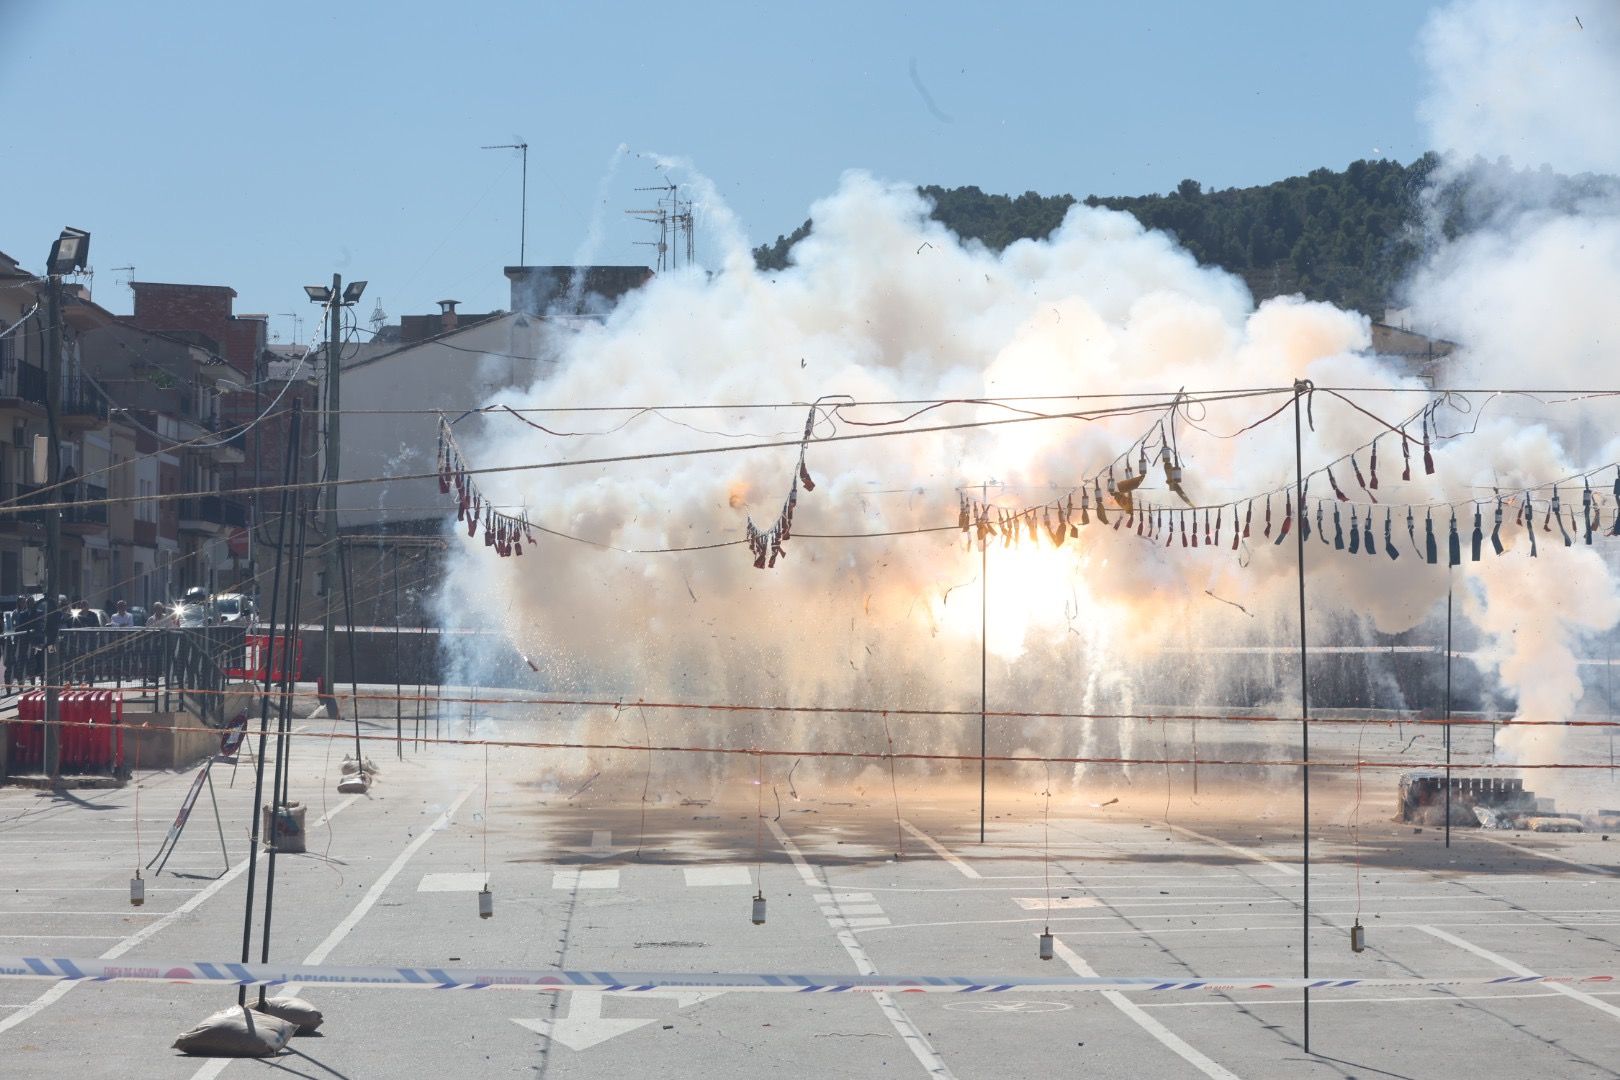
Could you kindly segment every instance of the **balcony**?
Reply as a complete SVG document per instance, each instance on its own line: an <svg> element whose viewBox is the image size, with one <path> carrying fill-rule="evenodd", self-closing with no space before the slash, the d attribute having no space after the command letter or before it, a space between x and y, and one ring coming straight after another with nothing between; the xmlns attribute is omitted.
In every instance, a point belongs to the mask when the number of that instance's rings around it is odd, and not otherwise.
<svg viewBox="0 0 1620 1080"><path fill-rule="evenodd" d="M0 508L0 531L9 534L25 533L38 535L45 522L45 511L29 509L17 509L18 505L27 507L48 501L46 496L39 494L39 485L15 483L0 486L0 500L8 505Z"/></svg>
<svg viewBox="0 0 1620 1080"><path fill-rule="evenodd" d="M88 484L75 484L57 493L63 501L83 501L89 504L70 506L62 510L61 524L64 532L73 535L89 535L105 531L108 523L107 487Z"/></svg>
<svg viewBox="0 0 1620 1080"><path fill-rule="evenodd" d="M217 535L234 528L245 528L247 523L247 510L244 504L216 495L209 495L179 499L179 529L183 532L202 533Z"/></svg>
<svg viewBox="0 0 1620 1080"><path fill-rule="evenodd" d="M46 378L42 368L25 362L7 360L0 371L0 409L20 409L42 415L46 402Z"/></svg>
<svg viewBox="0 0 1620 1080"><path fill-rule="evenodd" d="M82 382L70 388L71 392L64 394L59 404L60 423L69 430L89 430L106 426L109 414L109 403L105 395L87 382Z"/></svg>

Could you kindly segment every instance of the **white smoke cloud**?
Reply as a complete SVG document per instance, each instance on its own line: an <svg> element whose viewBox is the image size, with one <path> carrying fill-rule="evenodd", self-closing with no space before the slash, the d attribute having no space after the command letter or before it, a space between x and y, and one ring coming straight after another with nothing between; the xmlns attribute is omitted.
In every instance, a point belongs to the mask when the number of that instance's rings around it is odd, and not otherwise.
<svg viewBox="0 0 1620 1080"><path fill-rule="evenodd" d="M1441 171L1451 199L1476 200L1478 229L1436 247L1409 285L1414 322L1463 344L1450 373L1451 384L1501 388L1580 388L1605 383L1620 318L1612 299L1620 285L1620 205L1610 185L1593 185L1581 197L1551 198L1548 175L1479 165L1504 157L1521 167L1620 172L1620 148L1611 133L1620 127L1620 23L1610 7L1576 15L1544 5L1465 0L1436 13L1422 35L1421 50L1430 70L1430 93L1421 110L1437 147L1452 155ZM1487 635L1499 679L1515 695L1518 719L1559 722L1571 719L1583 695L1577 662L1585 636L1610 629L1620 617L1620 595L1602 555L1581 543L1566 551L1560 532L1547 529L1544 504L1537 524L1541 555L1557 559L1555 567L1486 560L1471 571L1478 590L1469 606L1471 618ZM1613 412L1603 401L1552 409L1520 397L1492 401L1468 443L1476 488L1484 493L1569 475L1617 457ZM1563 727L1506 727L1497 741L1510 760L1540 765L1577 758L1580 739ZM1533 778L1542 793L1571 791L1571 777L1553 772ZM1579 505L1581 483L1573 483L1560 496ZM1510 532L1521 553L1528 546L1521 528Z"/></svg>
<svg viewBox="0 0 1620 1080"><path fill-rule="evenodd" d="M739 546L666 555L621 552L736 541L746 520L773 522L798 456L789 449L516 473L489 481L503 503L526 502L535 521L591 543L548 539L522 559L495 559L475 539L455 559L445 596L449 611L491 611L521 652L542 664L552 685L650 699L970 709L978 705L980 556L955 531L822 541L803 534L887 533L952 523L958 490L982 483L1002 506L1054 501L1133 444L1154 416L1059 420L811 446L815 492L801 492L786 562L760 573ZM597 325L561 338L558 370L509 404L519 407L804 402L839 393L866 402L1290 386L1296 379L1361 388L1355 398L1391 420L1418 409L1429 385L1370 353L1367 316L1287 297L1256 306L1239 279L1209 268L1126 214L1076 205L1053 236L991 253L934 223L915 188L853 172L811 210L815 225L784 272L757 272L740 231L706 181L684 179L719 238L718 271L663 274ZM1295 547L1263 539L1264 501L1254 507L1254 536L1232 552L1233 500L1272 489L1271 518L1280 524L1295 463L1292 415L1227 438L1288 398L1276 396L1190 408L1176 429L1194 498L1223 506L1220 548L1163 547L1093 524L1075 542L988 552L991 699L1011 708L1113 711L1201 701L1204 689L1241 677L1261 704L1297 701L1289 680L1193 653L1171 687L1133 682L1140 656L1201 645L1292 640ZM1489 638L1491 663L1525 719L1566 720L1582 696L1575 658L1583 638L1620 618L1620 595L1596 551L1540 531L1537 563L1528 564L1522 528L1504 527L1509 557L1469 561L1470 500L1481 500L1488 535L1493 497L1619 457L1590 410L1476 398L1440 409L1444 432L1475 431L1435 445L1437 472L1399 480L1400 441L1385 430L1376 555L1339 553L1313 535L1307 546L1313 636L1410 629L1428 619L1455 582L1463 611ZM1473 386L1580 385L1620 330L1608 298L1620 294L1620 228L1601 201L1574 211L1501 214L1492 230L1437 246L1409 289L1418 321L1463 343L1450 379ZM1424 109L1442 146L1458 153L1543 158L1567 168L1603 166L1607 150L1589 149L1594 112L1613 122L1612 75L1538 81L1521 65L1553 55L1525 45L1530 16L1505 4L1465 2L1441 12L1424 33L1436 89ZM623 418L587 413L549 420L602 436L555 439L513 422L467 450L478 466L634 454L798 435L803 404L771 410L719 408ZM1085 754L1150 750L1130 727L1028 723L998 727L999 747ZM1376 420L1319 395L1302 451L1309 470L1384 432ZM773 745L882 750L882 733L866 720L819 716L769 722ZM1421 561L1400 510L1387 519L1400 559L1384 554L1387 505L1439 505L1433 524L1443 561L1455 503L1466 561L1452 572ZM902 750L976 751L976 719L894 721ZM1567 752L1556 728L1510 729L1502 749L1530 764ZM761 738L751 713L706 720L704 737L744 747ZM1559 43L1570 72L1590 71L1611 39ZM1005 410L955 405L916 423L1003 419ZM640 734L611 713L584 721L576 733ZM1587 112L1559 125L1556 104L1579 89ZM1320 529L1350 528L1351 506L1329 503ZM1370 504L1342 465L1337 477L1362 515ZM897 405L852 414L871 421L906 414ZM1170 504L1156 474L1146 498Z"/></svg>
<svg viewBox="0 0 1620 1080"><path fill-rule="evenodd" d="M1534 168L1545 164L1564 172L1620 172L1620 143L1614 137L1616 119L1620 117L1620 17L1613 5L1588 6L1587 10L1514 0L1463 0L1433 15L1422 33L1419 50L1428 70L1428 94L1419 112L1430 131L1434 149L1460 158L1508 156L1515 164Z"/></svg>
<svg viewBox="0 0 1620 1080"><path fill-rule="evenodd" d="M1239 279L1207 268L1127 214L1076 206L1050 240L1017 242L1000 254L960 242L934 221L914 188L852 173L812 211L816 226L784 273L756 272L740 239L721 274L664 274L595 327L561 341L564 364L514 405L808 402L833 393L868 401L1142 392L1290 386L1297 377L1341 385L1421 388L1369 355L1366 317L1290 297L1255 306ZM491 560L477 540L451 583L454 608L510 606L509 633L556 683L659 699L971 709L978 702L980 558L955 531L881 538L789 541L787 562L762 574L741 547L674 555L631 555L548 539L536 559ZM1223 506L1221 548L1194 552L1091 524L1076 542L990 551L988 637L995 695L1009 708L1102 710L1197 699L1198 680L1221 681L1231 664L1211 664L1175 693L1132 685L1126 669L1160 647L1220 643L1229 630L1289 640L1295 549L1263 538L1265 503L1258 504L1250 542L1231 550L1235 513ZM1161 413L1088 422L1058 420L812 446L808 464L819 485L799 499L796 533L881 533L954 523L958 488L984 481L997 502L1012 507L1057 501L1132 444ZM798 455L785 450L515 474L501 479L501 502L525 502L546 526L625 550L689 546L739 539L745 520L774 521ZM1271 489L1273 525L1280 528L1295 457L1291 413L1238 438L1223 438L1289 401L1286 394L1192 408L1176 427L1194 497L1211 504ZM515 423L468 453L481 466L714 445L717 433L792 438L804 425L805 405L772 410L719 410L644 417L601 439L553 440ZM1392 628L1410 627L1444 591L1444 574L1407 556L1347 558L1313 539L1308 549L1315 611L1353 610ZM1320 401L1304 449L1309 468L1372 438L1379 425L1351 409ZM1003 745L1088 753L1131 749L1128 730L1006 725ZM816 719L771 727L774 742L875 747L871 726ZM914 722L899 728L908 748L961 752L977 739L973 723ZM1003 419L1016 414L983 405L931 412L917 424ZM1206 596L1206 590L1268 613L1262 632L1243 629L1249 618ZM1442 489L1420 471L1407 491L1416 502L1441 497ZM752 720L708 732L747 745ZM1157 469L1143 496L1163 506L1169 498ZM1382 402L1383 412L1415 410L1420 394ZM905 415L908 405L852 413L861 420ZM1024 404L1055 412L1075 407L1067 401ZM1286 702L1296 691L1286 685L1264 692Z"/></svg>

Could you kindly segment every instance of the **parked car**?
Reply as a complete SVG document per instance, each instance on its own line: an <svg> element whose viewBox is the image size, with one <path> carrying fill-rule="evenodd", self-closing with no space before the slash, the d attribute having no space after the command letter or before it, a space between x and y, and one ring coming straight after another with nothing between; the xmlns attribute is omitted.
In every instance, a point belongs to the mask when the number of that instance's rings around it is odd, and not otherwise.
<svg viewBox="0 0 1620 1080"><path fill-rule="evenodd" d="M257 612L256 605L252 598L240 593L220 593L212 598L211 607L215 622L220 625L246 625L256 620Z"/></svg>

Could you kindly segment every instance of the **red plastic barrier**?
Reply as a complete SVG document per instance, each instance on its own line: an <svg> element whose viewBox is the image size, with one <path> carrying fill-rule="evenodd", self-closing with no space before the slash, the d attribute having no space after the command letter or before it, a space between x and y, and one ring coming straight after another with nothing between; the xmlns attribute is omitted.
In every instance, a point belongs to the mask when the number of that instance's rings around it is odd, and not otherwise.
<svg viewBox="0 0 1620 1080"><path fill-rule="evenodd" d="M68 771L76 771L81 757L82 730L77 725L79 721L79 692L71 689L62 689L58 695L58 750L61 767Z"/></svg>
<svg viewBox="0 0 1620 1080"><path fill-rule="evenodd" d="M240 679L262 682L266 676L266 658L269 657L271 682L279 682L288 675L285 666L286 653L285 642L278 634L272 650L269 634L247 634L244 640L244 667L227 669L227 675ZM302 664L302 639L295 639L292 654L292 666L291 677L294 682L300 679Z"/></svg>
<svg viewBox="0 0 1620 1080"><path fill-rule="evenodd" d="M11 725L10 772L19 773L39 772L43 766L43 736L44 692L40 690L30 690L19 696L17 721Z"/></svg>

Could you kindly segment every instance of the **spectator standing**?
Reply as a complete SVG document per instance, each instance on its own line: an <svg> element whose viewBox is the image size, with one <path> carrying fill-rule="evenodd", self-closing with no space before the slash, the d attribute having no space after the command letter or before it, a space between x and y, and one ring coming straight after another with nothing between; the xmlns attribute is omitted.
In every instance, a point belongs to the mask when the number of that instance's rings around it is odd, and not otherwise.
<svg viewBox="0 0 1620 1080"><path fill-rule="evenodd" d="M114 613L109 617L109 626L126 628L134 625L133 617L129 612L125 601L120 600L116 602Z"/></svg>

